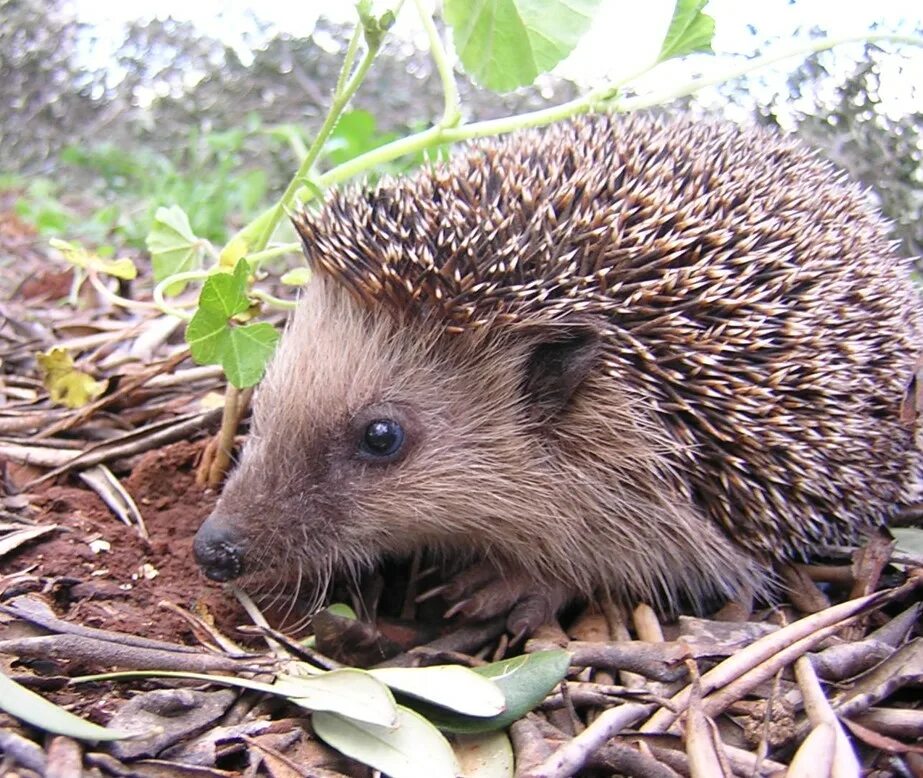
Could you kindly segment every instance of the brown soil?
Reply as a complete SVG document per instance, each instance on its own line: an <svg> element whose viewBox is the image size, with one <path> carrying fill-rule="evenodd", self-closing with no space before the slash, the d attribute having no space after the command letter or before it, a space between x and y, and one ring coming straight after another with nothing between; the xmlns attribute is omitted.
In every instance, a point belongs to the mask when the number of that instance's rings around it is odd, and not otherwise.
<svg viewBox="0 0 923 778"><path fill-rule="evenodd" d="M176 642L191 642L191 634L182 618L161 605L164 600L201 613L211 613L223 624L242 623L236 601L199 573L190 548L196 529L215 503L215 494L195 485L194 467L203 443L180 442L142 455L122 483L137 504L150 536L142 539L136 528L123 525L93 491L71 480L37 489L30 502L40 511L34 518L40 523L55 523L60 529L29 544L0 561L0 576L31 568L33 577L54 580L53 592L62 618L90 626ZM93 551L97 540L110 543L107 550Z"/></svg>

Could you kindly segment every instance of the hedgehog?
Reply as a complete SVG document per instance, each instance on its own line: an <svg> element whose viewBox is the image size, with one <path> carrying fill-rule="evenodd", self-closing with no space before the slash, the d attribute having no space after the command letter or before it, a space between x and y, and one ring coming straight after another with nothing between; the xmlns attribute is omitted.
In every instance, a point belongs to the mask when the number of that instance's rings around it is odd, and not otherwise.
<svg viewBox="0 0 923 778"><path fill-rule="evenodd" d="M670 609L773 591L778 565L807 558L827 546L858 542L918 495L921 460L913 426L900 412L922 338L917 290L869 194L797 141L766 130L709 119L594 115L471 144L448 161L400 178L331 193L322 207L295 218L312 274L254 400L251 433L212 513L197 532L193 552L208 578L307 582L320 597L336 575L356 576L384 560L429 552L454 571L445 592L456 612L473 619L508 613L510 628L528 629L572 599L602 594Z"/></svg>

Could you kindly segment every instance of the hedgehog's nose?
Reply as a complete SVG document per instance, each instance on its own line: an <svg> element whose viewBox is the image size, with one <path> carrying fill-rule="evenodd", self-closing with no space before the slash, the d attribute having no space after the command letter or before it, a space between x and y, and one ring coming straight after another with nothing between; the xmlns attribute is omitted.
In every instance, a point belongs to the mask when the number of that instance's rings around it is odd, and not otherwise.
<svg viewBox="0 0 923 778"><path fill-rule="evenodd" d="M221 582L229 581L240 577L243 572L243 550L239 539L227 528L226 524L212 514L200 527L194 539L193 550L195 559L206 576L213 580Z"/></svg>

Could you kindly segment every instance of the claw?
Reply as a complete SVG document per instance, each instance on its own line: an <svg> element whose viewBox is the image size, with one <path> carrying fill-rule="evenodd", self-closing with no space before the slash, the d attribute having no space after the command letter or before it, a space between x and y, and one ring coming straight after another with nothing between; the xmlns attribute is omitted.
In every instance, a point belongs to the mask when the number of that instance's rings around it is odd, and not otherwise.
<svg viewBox="0 0 923 778"><path fill-rule="evenodd" d="M417 604L423 603L440 595L447 591L452 584L450 583L446 583L437 586L417 595L414 601Z"/></svg>
<svg viewBox="0 0 923 778"><path fill-rule="evenodd" d="M445 612L444 617L445 619L449 619L461 612L472 602L473 598L467 598L457 602L453 605Z"/></svg>

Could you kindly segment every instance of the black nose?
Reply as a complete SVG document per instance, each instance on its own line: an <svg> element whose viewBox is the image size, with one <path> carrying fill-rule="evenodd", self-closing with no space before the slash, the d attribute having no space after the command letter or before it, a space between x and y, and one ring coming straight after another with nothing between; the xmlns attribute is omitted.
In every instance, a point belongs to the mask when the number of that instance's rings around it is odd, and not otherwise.
<svg viewBox="0 0 923 778"><path fill-rule="evenodd" d="M243 572L243 550L240 540L230 531L212 516L201 525L194 539L193 550L196 561L208 578L221 582L229 581L240 577Z"/></svg>

